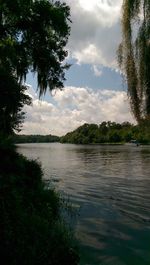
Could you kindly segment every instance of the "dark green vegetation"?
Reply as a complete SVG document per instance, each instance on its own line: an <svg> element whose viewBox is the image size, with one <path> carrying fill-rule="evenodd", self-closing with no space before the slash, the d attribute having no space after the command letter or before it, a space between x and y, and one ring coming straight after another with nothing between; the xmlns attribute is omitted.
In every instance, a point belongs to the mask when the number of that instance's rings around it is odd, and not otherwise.
<svg viewBox="0 0 150 265"><path fill-rule="evenodd" d="M123 144L129 142L132 140L137 140L139 143L144 144L150 144L150 125L148 121L144 121L139 125L135 125L131 124L128 122L124 122L121 124L109 121L108 122L104 121L100 125L94 124L85 124L81 126L72 132L67 133L66 135L61 137L50 135L14 135L12 140L16 143L39 143L58 142L64 143L85 144L98 144L109 143L116 144L114 143Z"/></svg>
<svg viewBox="0 0 150 265"><path fill-rule="evenodd" d="M61 137L61 142L64 143L86 144L109 143L124 143L128 142L133 139L136 139L139 143L144 144L150 144L150 124L146 123L143 122L143 124L139 126L140 125L133 125L128 122L125 122L121 124L113 122L107 121L109 122L103 122L99 125L93 124L85 124L72 132L66 134L65 136Z"/></svg>
<svg viewBox="0 0 150 265"><path fill-rule="evenodd" d="M6 143L0 144L0 159L1 163L0 170L0 253L3 264L12 265L31 265L49 265L78 264L78 256L76 251L75 244L72 234L64 224L61 214L63 207L62 200L55 190L45 185L42 180L42 171L40 166L34 161L30 161L15 152L15 151L12 147L6 148Z"/></svg>
<svg viewBox="0 0 150 265"><path fill-rule="evenodd" d="M0 100L0 133L4 135L7 135L12 134L14 130L19 131L20 131L20 126L25 116L25 114L22 110L22 109L25 104L30 105L31 103L31 98L27 95L25 93L26 89L27 90L26 86L24 86L17 82L17 78L13 76L13 74L7 72L7 70L0 65L0 95L1 93Z"/></svg>
<svg viewBox="0 0 150 265"><path fill-rule="evenodd" d="M127 82L128 90L128 94L132 111L139 124L143 119L150 120L150 0L124 0L122 8L122 42L119 47L118 54L118 58L119 64Z"/></svg>
<svg viewBox="0 0 150 265"><path fill-rule="evenodd" d="M14 129L19 128L19 124L23 117L20 113L24 104L30 104L29 97L24 95L25 89L23 82L26 78L27 73L30 71L37 74L37 81L40 95L46 92L47 89L51 90L63 87L63 82L65 79L65 71L69 66L63 62L67 55L65 48L70 31L69 20L70 22L70 11L67 5L58 1L38 0L32 1L34 0L1 0L0 3L0 82L0 91L1 95L0 106L0 127L1 133L8 134Z"/></svg>
<svg viewBox="0 0 150 265"><path fill-rule="evenodd" d="M13 138L13 142L18 143L42 143L46 142L44 143L60 142L60 137L52 135L14 135Z"/></svg>
<svg viewBox="0 0 150 265"><path fill-rule="evenodd" d="M10 140L15 131L19 131L24 117L23 106L26 104L31 104L31 98L25 93L27 89L24 83L27 73L30 71L37 74L37 79L40 97L48 89L61 88L65 79L64 72L69 66L63 63L67 53L64 48L67 42L70 30L69 23L68 25L70 14L69 7L64 3L46 0L1 0L0 3L0 107L0 249L1 263L9 265L64 265L69 264L73 265L78 264L78 257L74 243L73 237L68 227L65 226L62 215L63 205L61 198L51 186L46 186L42 180L42 171L40 166L37 162L28 160L17 153Z"/></svg>

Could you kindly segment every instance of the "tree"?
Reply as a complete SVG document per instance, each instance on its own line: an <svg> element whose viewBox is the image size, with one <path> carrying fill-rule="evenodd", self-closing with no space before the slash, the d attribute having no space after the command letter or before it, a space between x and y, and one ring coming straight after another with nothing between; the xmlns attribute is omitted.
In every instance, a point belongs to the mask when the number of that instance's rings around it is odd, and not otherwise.
<svg viewBox="0 0 150 265"><path fill-rule="evenodd" d="M1 0L0 5L0 71L2 71L0 82L4 77L4 73L7 73L6 79L10 80L5 87L4 82L0 85L1 97L1 102L3 101L3 97L6 95L11 98L13 92L16 88L15 94L20 92L20 99L14 97L11 101L11 107L13 110L13 117L18 116L18 125L21 120L20 111L20 105L26 104L29 99L22 94L25 89L26 88L22 85L26 78L27 73L30 71L37 74L37 80L40 97L47 89L51 90L63 87L63 82L65 79L65 71L70 65L63 63L67 55L65 48L70 31L69 23L70 19L70 9L66 4L59 1L39 0ZM9 113L7 116L2 103L0 106L0 119L8 121L7 117L12 115L10 108L7 106ZM15 127L15 119L13 127L11 124L13 120L11 119L9 126L11 128ZM9 99L6 104L10 104ZM2 123L0 127L4 127Z"/></svg>
<svg viewBox="0 0 150 265"><path fill-rule="evenodd" d="M7 72L6 69L0 67L0 97L0 132L4 135L8 135L12 134L14 130L19 131L20 130L20 126L22 123L24 119L25 114L22 110L22 109L25 104L30 105L31 103L31 99L25 92L27 88L27 87L22 85L18 83L16 78L10 73Z"/></svg>
<svg viewBox="0 0 150 265"><path fill-rule="evenodd" d="M0 0L0 132L4 133L0 139L0 242L0 247L1 259L8 265L32 264L59 265L68 264L77 265L79 258L75 246L72 235L64 224L62 213L63 202L60 197L50 186L50 184L46 185L43 180L43 174L40 165L35 161L28 160L24 157L16 152L5 135L12 133L14 129L16 130L22 121L24 113L22 111L24 104L30 104L31 100L29 96L25 94L26 88L23 83L27 75L28 71L37 72L38 83L40 94L44 93L49 86L50 91L51 89L63 87L64 71L68 66L62 63L68 53L64 49L69 33L69 28L67 21L69 18L69 9L66 5L59 2L44 0Z"/></svg>
<svg viewBox="0 0 150 265"><path fill-rule="evenodd" d="M28 72L30 69L33 73L37 72L38 86L40 90L40 94L44 93L49 86L50 91L55 88L60 88L63 86L64 76L64 70L69 66L62 63L67 55L67 51L64 48L67 42L70 30L67 22L69 21L69 7L63 3L46 0L16 0L12 1L8 0L1 0L0 11L1 26L0 33L1 38L0 45L0 63L9 66L11 70L17 77L20 82L23 78L25 79Z"/></svg>
<svg viewBox="0 0 150 265"><path fill-rule="evenodd" d="M122 8L122 41L119 47L118 52L118 60L122 71L125 76L127 82L128 90L128 94L130 102L132 112L137 121L140 122L144 119L149 120L150 116L150 0L124 0Z"/></svg>

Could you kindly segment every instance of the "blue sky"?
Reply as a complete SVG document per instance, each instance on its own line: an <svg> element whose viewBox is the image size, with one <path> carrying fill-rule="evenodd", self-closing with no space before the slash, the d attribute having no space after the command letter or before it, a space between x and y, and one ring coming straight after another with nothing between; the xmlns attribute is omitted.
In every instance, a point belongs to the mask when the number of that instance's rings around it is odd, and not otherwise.
<svg viewBox="0 0 150 265"><path fill-rule="evenodd" d="M120 20L122 0L65 0L71 9L71 17L72 21L71 28L71 33L67 47L68 53L68 62L72 64L66 75L66 79L63 91L58 91L51 95L48 91L40 102L38 98L36 78L29 74L26 81L29 86L29 94L32 95L33 101L32 107L24 107L27 113L25 122L21 133L30 134L50 134L62 135L69 131L73 130L84 123L100 123L104 120L110 120L118 122L129 121L134 122L133 117L131 116L126 93L126 87L123 83L117 63L116 56L116 51L121 39L121 26Z"/></svg>
<svg viewBox="0 0 150 265"><path fill-rule="evenodd" d="M78 64L74 61L73 60L72 65L66 74L66 80L65 85L68 86L87 87L89 87L93 89L113 89L118 90L125 89L123 85L122 78L120 74L114 69L110 69L109 67L104 67L101 65L99 65L93 68L94 67L90 64Z"/></svg>

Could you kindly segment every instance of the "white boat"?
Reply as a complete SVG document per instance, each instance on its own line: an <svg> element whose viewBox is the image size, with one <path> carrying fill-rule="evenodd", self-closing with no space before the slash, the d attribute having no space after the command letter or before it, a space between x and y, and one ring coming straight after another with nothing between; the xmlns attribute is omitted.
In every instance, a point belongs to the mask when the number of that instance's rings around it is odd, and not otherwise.
<svg viewBox="0 0 150 265"><path fill-rule="evenodd" d="M139 146L141 144L136 140L130 140L130 142L126 143L126 145L135 146Z"/></svg>

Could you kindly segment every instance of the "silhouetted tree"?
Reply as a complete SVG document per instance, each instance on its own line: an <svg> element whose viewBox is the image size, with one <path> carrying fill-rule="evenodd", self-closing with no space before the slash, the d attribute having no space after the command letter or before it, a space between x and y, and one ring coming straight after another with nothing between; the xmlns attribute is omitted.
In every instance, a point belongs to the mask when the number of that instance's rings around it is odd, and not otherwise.
<svg viewBox="0 0 150 265"><path fill-rule="evenodd" d="M24 119L25 115L24 111L22 109L25 104L30 105L31 103L31 99L25 92L27 88L27 87L22 85L17 82L17 78L15 78L12 74L7 72L4 68L0 67L0 130L1 134L6 135L8 135L12 134L14 130L19 131L22 123Z"/></svg>
<svg viewBox="0 0 150 265"><path fill-rule="evenodd" d="M67 51L64 48L67 42L70 30L68 23L70 14L69 11L69 7L64 3L60 3L60 1L39 0L12 0L14 1L6 0L1 0L0 9L0 58L0 64L9 66L14 75L21 81L26 78L28 71L37 72L38 85L40 90L40 94L44 93L48 87L51 90L55 88L60 88L63 86L64 76L64 70L69 66L62 64L67 55Z"/></svg>
<svg viewBox="0 0 150 265"><path fill-rule="evenodd" d="M9 127L13 129L16 125L16 119L18 119L18 125L20 120L20 104L26 104L29 99L25 96L23 96L24 86L22 86L28 72L30 71L37 74L37 80L40 97L47 89L51 90L63 87L63 82L65 79L65 71L69 66L63 62L67 55L67 52L64 48L67 42L70 30L69 24L70 18L70 12L69 8L66 4L59 1L40 0L1 0L0 3L0 71L2 71L0 79L1 104L3 101L3 96L6 99L6 95L11 98L5 101L7 106L0 105L0 119L9 121L8 117L11 117ZM7 85L4 84L4 73L7 74L6 79L8 78ZM14 90L17 95L17 99L13 96ZM18 96L20 90L20 101ZM12 109L13 111L13 120L12 117ZM12 124L14 119L14 126ZM2 122L1 127L4 126ZM10 105L10 100L11 100L11 108Z"/></svg>

